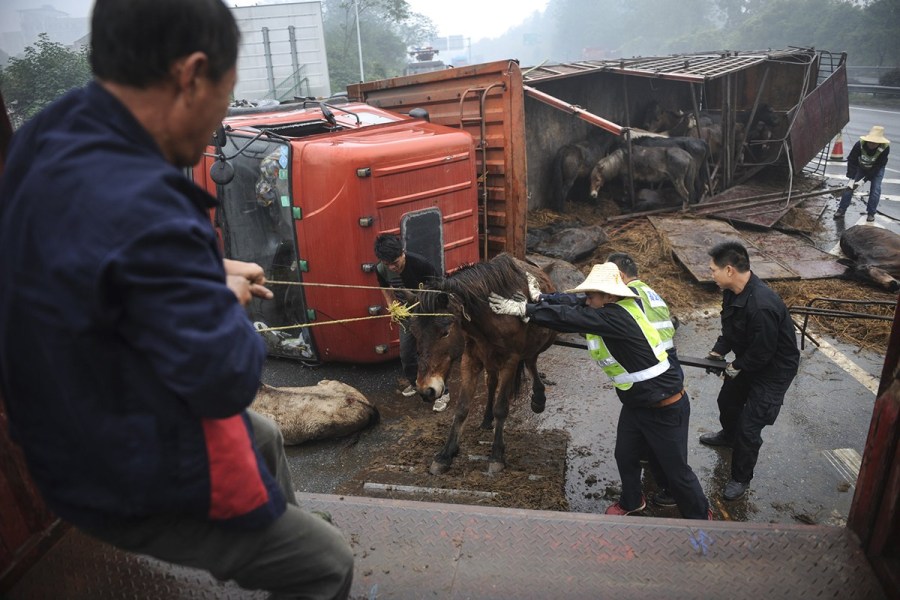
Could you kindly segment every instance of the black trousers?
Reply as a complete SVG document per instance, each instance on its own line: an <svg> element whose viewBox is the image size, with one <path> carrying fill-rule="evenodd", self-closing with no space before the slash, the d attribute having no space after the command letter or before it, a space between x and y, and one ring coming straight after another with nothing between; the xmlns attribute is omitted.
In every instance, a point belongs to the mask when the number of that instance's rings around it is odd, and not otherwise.
<svg viewBox="0 0 900 600"><path fill-rule="evenodd" d="M400 357L403 374L414 387L416 385L418 362L417 346L415 338L409 330L401 327L399 335L400 349Z"/></svg>
<svg viewBox="0 0 900 600"><path fill-rule="evenodd" d="M761 432L765 426L774 424L782 406L784 397L796 373L791 371L764 377L759 373L740 372L737 377L725 381L718 395L717 402L720 414L719 419L725 436L733 441L731 476L733 480L746 484L752 480L762 442Z"/></svg>
<svg viewBox="0 0 900 600"><path fill-rule="evenodd" d="M632 510L640 505L642 496L640 459L643 451L649 449L652 459L658 463L665 485L673 496L682 515L689 519L706 519L709 505L700 483L687 461L687 446L690 412L690 402L687 391L678 402L662 408L635 408L623 406L619 417L615 453L622 485L621 507Z"/></svg>
<svg viewBox="0 0 900 600"><path fill-rule="evenodd" d="M270 471L275 475L289 503L286 512L266 528L259 530L243 530L226 527L219 522L179 515L158 515L104 529L85 529L86 533L112 545L130 552L148 555L170 563L206 570L219 580L233 580L245 589L270 591L274 593L270 598L341 599L348 598L352 583L354 558L352 548L341 532L320 517L298 507L280 431L274 421L248 410L257 445Z"/></svg>

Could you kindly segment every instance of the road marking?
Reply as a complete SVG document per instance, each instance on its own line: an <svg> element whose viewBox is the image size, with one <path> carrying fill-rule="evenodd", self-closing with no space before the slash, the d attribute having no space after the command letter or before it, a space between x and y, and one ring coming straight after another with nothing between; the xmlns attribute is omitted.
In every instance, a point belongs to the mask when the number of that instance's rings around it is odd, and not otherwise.
<svg viewBox="0 0 900 600"><path fill-rule="evenodd" d="M861 456L855 449L849 448L842 448L838 449L821 451L831 465L836 469L841 477L853 488L858 477L861 464Z"/></svg>
<svg viewBox="0 0 900 600"><path fill-rule="evenodd" d="M834 347L823 338L818 339L819 344L818 349L852 377L874 394L877 394L879 384L879 380L848 359L846 356Z"/></svg>
<svg viewBox="0 0 900 600"><path fill-rule="evenodd" d="M888 114L896 114L896 111L890 110L886 110L869 108L865 108L854 106L853 109L855 111L874 112Z"/></svg>

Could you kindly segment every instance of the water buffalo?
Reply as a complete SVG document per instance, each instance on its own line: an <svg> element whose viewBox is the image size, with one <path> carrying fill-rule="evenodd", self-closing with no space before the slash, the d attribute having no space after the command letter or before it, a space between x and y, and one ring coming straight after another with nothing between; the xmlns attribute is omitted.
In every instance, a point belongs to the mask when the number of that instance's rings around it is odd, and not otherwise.
<svg viewBox="0 0 900 600"><path fill-rule="evenodd" d="M551 201L549 208L557 212L564 212L565 202L577 180L582 178L587 179L591 170L600 158L606 154L613 140L613 136L594 133L585 139L572 144L565 145L558 150L554 159L551 180Z"/></svg>
<svg viewBox="0 0 900 600"><path fill-rule="evenodd" d="M634 139L633 144L646 147L680 148L690 154L693 165L694 178L692 184L686 187L691 193L691 202L698 202L703 194L703 183L709 179L707 160L710 153L710 148L706 141L695 137L679 136L677 137L639 137Z"/></svg>
<svg viewBox="0 0 900 600"><path fill-rule="evenodd" d="M841 250L847 258L840 261L848 267L847 275L859 280L879 286L891 292L900 292L900 235L885 229L868 225L856 225L845 230L840 239Z"/></svg>
<svg viewBox="0 0 900 600"><path fill-rule="evenodd" d="M649 147L634 145L631 152L631 161L634 179L650 183L668 182L672 184L685 205L691 202L691 195L689 191L694 189L696 173L692 156L686 151L677 147ZM597 198L599 191L608 181L621 177L626 174L628 156L623 149L619 149L599 160L591 172L591 198Z"/></svg>
<svg viewBox="0 0 900 600"><path fill-rule="evenodd" d="M685 122L689 114L681 110L664 109L656 100L651 100L643 109L637 121L638 126L647 131L656 133L667 132L677 128L680 124Z"/></svg>

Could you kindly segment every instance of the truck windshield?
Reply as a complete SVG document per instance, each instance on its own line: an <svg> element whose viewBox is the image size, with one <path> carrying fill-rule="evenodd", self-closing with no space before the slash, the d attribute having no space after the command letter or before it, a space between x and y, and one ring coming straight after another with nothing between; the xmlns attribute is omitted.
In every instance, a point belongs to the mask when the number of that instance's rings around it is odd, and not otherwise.
<svg viewBox="0 0 900 600"><path fill-rule="evenodd" d="M222 235L225 256L232 259L253 262L263 266L267 279L275 281L297 282L301 280L292 209L290 166L291 155L289 145L279 140L257 139L248 144L251 135L229 135L223 150L233 166L235 175L231 182L217 187L217 196L221 204L216 213L216 224ZM270 301L253 300L249 308L251 318L258 329L294 325L306 322L307 318L302 286L274 286L275 298ZM316 359L306 329L290 329L283 332L264 334L270 353L304 359Z"/></svg>

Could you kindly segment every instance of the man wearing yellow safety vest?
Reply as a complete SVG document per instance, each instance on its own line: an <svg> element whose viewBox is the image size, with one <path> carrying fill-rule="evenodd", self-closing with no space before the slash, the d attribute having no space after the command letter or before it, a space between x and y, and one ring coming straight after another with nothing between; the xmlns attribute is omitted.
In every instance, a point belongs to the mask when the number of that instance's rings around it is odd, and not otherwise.
<svg viewBox="0 0 900 600"><path fill-rule="evenodd" d="M629 254L622 252L609 254L606 261L616 264L624 283L640 297L636 301L651 325L655 328L661 339L661 346L666 349L669 361L681 369L673 339L675 334L676 328L675 322L666 303L659 294L638 278L638 266ZM654 480L657 484L658 490L651 500L655 504L659 506L676 506L676 501L668 490L668 484L665 474L653 455L645 452Z"/></svg>
<svg viewBox="0 0 900 600"><path fill-rule="evenodd" d="M622 484L622 498L605 511L611 515L629 515L643 510L647 504L641 489L641 452L648 447L665 474L671 492L683 516L690 519L712 519L709 505L697 478L687 462L687 441L690 409L689 398L683 387L683 376L679 367L670 361L658 334L635 301L638 295L626 286L615 263L596 264L582 284L562 294L541 295L535 286L530 286L532 303L523 298L503 298L492 293L489 300L492 310L498 314L515 316L561 332L586 334L590 353L612 381L622 405L617 430L615 455ZM576 293L585 293L586 299L579 298Z"/></svg>
<svg viewBox="0 0 900 600"><path fill-rule="evenodd" d="M834 218L838 219L843 217L851 202L853 193L863 180L870 182L870 187L867 202L867 222L875 222L875 217L880 199L882 184L890 149L890 142L884 135L884 126L873 126L868 134L861 136L860 140L855 143L847 159L847 183Z"/></svg>
<svg viewBox="0 0 900 600"><path fill-rule="evenodd" d="M637 301L640 308L660 336L662 346L666 349L670 362L674 362L679 366L674 340L676 326L667 304L657 292L639 278L638 268L634 260L629 254L622 252L609 254L607 261L616 264L624 283L640 297Z"/></svg>

